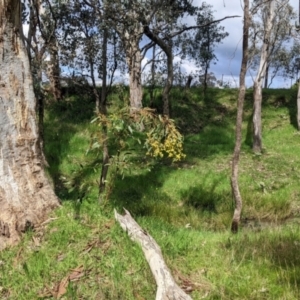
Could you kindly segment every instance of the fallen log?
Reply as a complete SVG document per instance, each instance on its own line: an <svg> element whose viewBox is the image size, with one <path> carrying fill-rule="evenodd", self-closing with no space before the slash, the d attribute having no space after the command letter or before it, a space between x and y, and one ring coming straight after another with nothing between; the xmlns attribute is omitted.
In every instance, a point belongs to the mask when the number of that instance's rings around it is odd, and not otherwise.
<svg viewBox="0 0 300 300"><path fill-rule="evenodd" d="M156 300L192 300L192 298L183 291L176 283L172 276L170 271L165 262L162 255L161 249L153 238L139 226L137 222L133 219L128 211L125 209L125 215L120 215L115 211L115 217L124 231L128 232L129 237L135 242L139 243L141 246L146 259L150 267L152 273L155 279L157 286Z"/></svg>

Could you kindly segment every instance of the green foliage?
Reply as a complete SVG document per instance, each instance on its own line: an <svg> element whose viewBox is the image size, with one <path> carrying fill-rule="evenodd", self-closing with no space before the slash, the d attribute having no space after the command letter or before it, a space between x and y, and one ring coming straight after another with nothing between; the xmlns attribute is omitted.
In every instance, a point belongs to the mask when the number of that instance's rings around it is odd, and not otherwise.
<svg viewBox="0 0 300 300"><path fill-rule="evenodd" d="M121 152L128 151L135 151L139 154L144 148L147 155L156 158L162 158L165 156L173 160L173 162L182 160L185 156L183 153L183 137L177 129L173 120L168 118L168 117L155 114L153 109L147 108L143 108L137 113L131 114L128 106L106 116L100 113L94 120L93 118L92 123L96 122L100 128L107 128L107 137L103 137L103 134L98 134L91 146L92 149L100 149L103 142L103 138L110 138L114 140L109 143L114 144L119 156Z"/></svg>

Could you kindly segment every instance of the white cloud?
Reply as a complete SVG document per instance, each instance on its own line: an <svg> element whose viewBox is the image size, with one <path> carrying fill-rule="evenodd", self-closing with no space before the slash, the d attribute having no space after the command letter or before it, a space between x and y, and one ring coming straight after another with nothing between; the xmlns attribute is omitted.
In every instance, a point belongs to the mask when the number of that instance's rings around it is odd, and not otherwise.
<svg viewBox="0 0 300 300"><path fill-rule="evenodd" d="M193 73L195 73L202 69L198 67L194 64L194 63L188 60L183 60L181 61L181 65L182 69L188 74Z"/></svg>
<svg viewBox="0 0 300 300"><path fill-rule="evenodd" d="M225 27L225 31L229 32L229 36L224 39L222 44L218 45L215 50L215 52L219 60L216 65L211 66L211 71L214 72L217 78L223 75L223 78L234 78L237 83L240 70L241 61L243 26L242 22L243 20L243 15L242 0L215 0L207 2L213 6L214 14L215 19L220 19L226 16L240 15L240 18L232 18L224 20L219 24ZM283 78L277 77L274 81L273 87L287 87L287 81ZM299 4L298 0L290 0L289 2L294 8L297 14ZM247 85L248 87L252 85L252 81L251 76L247 76ZM193 5L200 5L204 1L197 0L193 1Z"/></svg>

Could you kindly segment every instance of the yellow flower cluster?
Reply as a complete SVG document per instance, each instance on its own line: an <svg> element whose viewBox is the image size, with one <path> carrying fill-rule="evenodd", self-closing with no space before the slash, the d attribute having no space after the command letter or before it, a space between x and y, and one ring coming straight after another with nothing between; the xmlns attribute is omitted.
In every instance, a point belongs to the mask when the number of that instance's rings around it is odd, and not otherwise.
<svg viewBox="0 0 300 300"><path fill-rule="evenodd" d="M169 134L167 136L164 142L164 151L167 153L168 157L173 159L173 161L179 161L186 157L185 156L183 153L182 137L177 130L175 132L173 131Z"/></svg>
<svg viewBox="0 0 300 300"><path fill-rule="evenodd" d="M149 148L146 154L147 155L154 157L163 157L163 154L164 148L163 144L149 133L147 133L147 137L146 144L147 144Z"/></svg>
<svg viewBox="0 0 300 300"><path fill-rule="evenodd" d="M148 145L148 150L147 155L154 157L163 157L165 154L174 161L179 161L186 157L183 151L183 140L182 136L178 131L174 125L175 124L170 124L166 129L165 135L163 137L158 135L154 135L150 133L147 133L147 138L146 145Z"/></svg>

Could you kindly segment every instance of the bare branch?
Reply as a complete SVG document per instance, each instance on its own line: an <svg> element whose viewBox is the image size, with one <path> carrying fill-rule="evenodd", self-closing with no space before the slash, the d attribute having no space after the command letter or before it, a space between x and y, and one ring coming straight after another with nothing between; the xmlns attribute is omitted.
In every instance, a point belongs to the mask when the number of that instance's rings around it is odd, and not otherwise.
<svg viewBox="0 0 300 300"><path fill-rule="evenodd" d="M169 37L170 38L172 38L178 35L179 35L184 32L189 30L196 29L212 25L213 24L218 23L224 20L231 18L241 17L242 16L235 15L233 16L227 16L223 18L216 20L211 21L202 25L198 25L186 27L176 32L171 34Z"/></svg>

